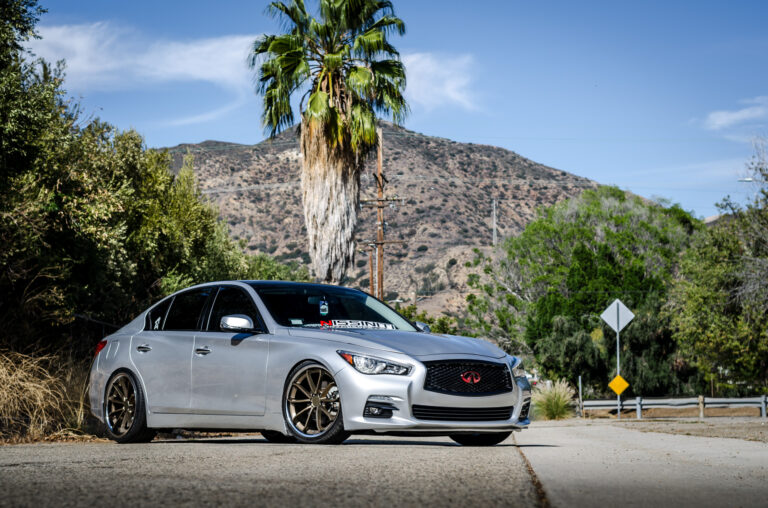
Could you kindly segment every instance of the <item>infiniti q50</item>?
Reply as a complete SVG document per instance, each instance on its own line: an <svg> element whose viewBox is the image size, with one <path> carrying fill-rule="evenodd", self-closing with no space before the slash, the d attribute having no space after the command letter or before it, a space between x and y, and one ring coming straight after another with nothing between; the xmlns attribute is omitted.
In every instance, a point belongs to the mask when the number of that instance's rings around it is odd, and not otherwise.
<svg viewBox="0 0 768 508"><path fill-rule="evenodd" d="M340 443L353 433L410 433L448 436L462 445L494 445L528 424L531 389L519 358L509 355L490 342L479 339L431 333L425 324L411 322L383 303L362 291L330 285L266 281L227 281L197 285L168 296L145 311L128 324L99 343L91 372L89 396L93 413L105 424L108 436L119 442L150 441L160 429L215 429L259 431L269 442Z"/></svg>

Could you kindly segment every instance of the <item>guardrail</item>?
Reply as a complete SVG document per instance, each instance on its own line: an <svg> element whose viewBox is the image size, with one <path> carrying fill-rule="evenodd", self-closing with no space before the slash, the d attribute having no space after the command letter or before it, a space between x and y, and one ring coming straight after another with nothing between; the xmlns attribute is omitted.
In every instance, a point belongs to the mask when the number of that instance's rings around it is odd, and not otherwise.
<svg viewBox="0 0 768 508"><path fill-rule="evenodd" d="M759 397L743 398L716 398L703 396L684 398L649 398L637 397L633 399L621 400L621 409L635 409L637 419L642 419L642 409L657 408L682 408L699 407L699 418L704 418L704 408L730 408L755 407L760 409L761 417L765 419L768 408L768 396L764 395ZM608 399L606 400L584 400L581 404L581 414L588 410L605 409L615 409L617 405L617 399Z"/></svg>

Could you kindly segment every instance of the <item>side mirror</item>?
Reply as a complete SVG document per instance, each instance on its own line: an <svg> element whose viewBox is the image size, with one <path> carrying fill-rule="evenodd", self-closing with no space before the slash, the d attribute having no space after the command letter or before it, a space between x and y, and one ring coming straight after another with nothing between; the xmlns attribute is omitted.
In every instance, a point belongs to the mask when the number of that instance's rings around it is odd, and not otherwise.
<svg viewBox="0 0 768 508"><path fill-rule="evenodd" d="M239 314L229 315L221 317L220 326L221 330L228 330L236 332L249 332L254 330L254 324L251 318L245 315Z"/></svg>
<svg viewBox="0 0 768 508"><path fill-rule="evenodd" d="M422 322L417 321L414 323L419 331L425 333L431 333L431 329L430 328L427 324Z"/></svg>

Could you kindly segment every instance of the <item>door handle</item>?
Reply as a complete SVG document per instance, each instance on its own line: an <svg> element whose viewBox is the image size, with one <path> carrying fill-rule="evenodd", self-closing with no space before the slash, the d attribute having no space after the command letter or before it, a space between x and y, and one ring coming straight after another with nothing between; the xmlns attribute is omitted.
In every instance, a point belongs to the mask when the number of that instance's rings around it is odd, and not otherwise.
<svg viewBox="0 0 768 508"><path fill-rule="evenodd" d="M151 351L152 348L147 344L142 344L137 347L137 351L144 353Z"/></svg>
<svg viewBox="0 0 768 508"><path fill-rule="evenodd" d="M204 347L196 348L194 352L198 355L203 356L211 353L212 351L209 346L202 346Z"/></svg>

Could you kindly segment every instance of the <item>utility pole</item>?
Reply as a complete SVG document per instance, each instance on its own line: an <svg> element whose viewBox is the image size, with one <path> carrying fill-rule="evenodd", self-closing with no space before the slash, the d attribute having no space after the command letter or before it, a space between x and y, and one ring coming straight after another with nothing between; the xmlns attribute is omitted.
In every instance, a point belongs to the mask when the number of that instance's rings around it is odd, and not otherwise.
<svg viewBox="0 0 768 508"><path fill-rule="evenodd" d="M377 228L376 241L366 242L369 247L369 268L370 272L369 282L370 294L382 300L384 299L384 286L383 282L384 266L384 244L406 243L398 240L388 241L384 241L384 208L387 202L405 201L397 196L389 197L385 197L383 191L385 180L382 172L383 160L383 139L381 127L377 131L378 142L377 155L377 171L376 175L377 195L377 199L365 200L360 201L361 206L367 206L376 207L377 211ZM374 259L373 252L375 248L376 254L376 282L374 285Z"/></svg>
<svg viewBox="0 0 768 508"><path fill-rule="evenodd" d="M374 281L373 275L374 271L374 265L373 254L374 246L369 244L368 254L369 258L369 293L371 296L375 296Z"/></svg>
<svg viewBox="0 0 768 508"><path fill-rule="evenodd" d="M377 200L378 198L377 215L378 222L377 229L377 282L378 298L383 301L384 297L383 282L384 226L384 220L383 201L384 197L383 190L384 183L382 174L383 156L383 138L380 126L377 130L378 143L377 156Z"/></svg>
<svg viewBox="0 0 768 508"><path fill-rule="evenodd" d="M497 220L496 203L496 199L493 199L492 206L492 245L496 247L497 241Z"/></svg>

